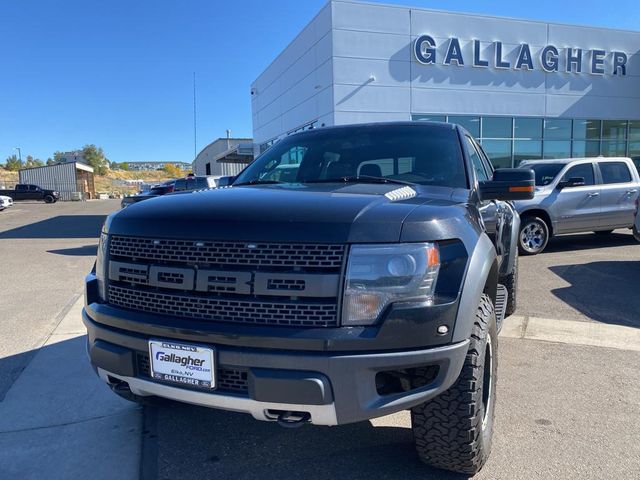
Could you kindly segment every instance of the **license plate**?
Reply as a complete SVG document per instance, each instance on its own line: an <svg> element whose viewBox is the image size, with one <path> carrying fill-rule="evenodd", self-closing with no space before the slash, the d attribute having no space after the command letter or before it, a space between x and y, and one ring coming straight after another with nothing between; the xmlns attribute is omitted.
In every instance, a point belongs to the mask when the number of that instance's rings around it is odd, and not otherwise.
<svg viewBox="0 0 640 480"><path fill-rule="evenodd" d="M149 345L151 377L157 380L206 389L215 389L215 354L214 349L199 346L159 340L150 340Z"/></svg>

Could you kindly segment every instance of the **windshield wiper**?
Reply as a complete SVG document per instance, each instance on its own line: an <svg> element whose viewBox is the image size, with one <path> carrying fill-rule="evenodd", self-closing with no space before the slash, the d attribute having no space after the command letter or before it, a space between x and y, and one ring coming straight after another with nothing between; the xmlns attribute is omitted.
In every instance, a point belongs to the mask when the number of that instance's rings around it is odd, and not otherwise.
<svg viewBox="0 0 640 480"><path fill-rule="evenodd" d="M321 179L307 180L301 183L365 183L386 184L388 183L406 185L417 185L414 183L400 180L381 177L362 175L357 176L347 176L330 179Z"/></svg>
<svg viewBox="0 0 640 480"><path fill-rule="evenodd" d="M256 185L275 184L279 184L286 183L281 181L275 180L270 180L254 179L244 182L231 184L234 186Z"/></svg>

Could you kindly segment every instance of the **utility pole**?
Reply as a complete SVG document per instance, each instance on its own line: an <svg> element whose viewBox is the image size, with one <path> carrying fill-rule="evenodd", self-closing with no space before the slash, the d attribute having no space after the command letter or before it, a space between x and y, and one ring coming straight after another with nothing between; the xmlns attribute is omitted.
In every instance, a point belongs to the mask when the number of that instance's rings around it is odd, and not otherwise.
<svg viewBox="0 0 640 480"><path fill-rule="evenodd" d="M19 147L13 147L15 148L13 149L18 151L19 159L19 161L22 162L21 153L21 148Z"/></svg>
<svg viewBox="0 0 640 480"><path fill-rule="evenodd" d="M196 74L197 73L193 72L193 120L194 142L194 161L197 155L197 134L196 111Z"/></svg>

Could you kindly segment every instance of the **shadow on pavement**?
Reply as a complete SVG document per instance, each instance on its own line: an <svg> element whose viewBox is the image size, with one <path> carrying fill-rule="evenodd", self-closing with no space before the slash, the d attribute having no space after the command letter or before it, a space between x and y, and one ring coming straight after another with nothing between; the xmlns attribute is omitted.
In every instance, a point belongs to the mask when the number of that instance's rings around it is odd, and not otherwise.
<svg viewBox="0 0 640 480"><path fill-rule="evenodd" d="M614 232L608 235L598 235L591 233L582 234L562 235L551 238L543 253L563 252L573 250L585 250L601 248L616 247L623 247L633 245L640 245L631 234L619 233Z"/></svg>
<svg viewBox="0 0 640 480"><path fill-rule="evenodd" d="M146 441L158 441L157 452L159 478L189 478L193 479L224 478L261 479L302 478L306 480L339 478L358 479L466 479L470 477L427 467L419 461L414 450L412 435L410 429L393 426L373 426L369 421L335 427L305 426L295 429L283 428L274 423L257 421L248 415L177 404L165 407L144 407L148 410L157 409L157 437Z"/></svg>
<svg viewBox="0 0 640 480"><path fill-rule="evenodd" d="M97 245L86 245L82 247L77 247L62 249L48 250L47 252L59 255L74 256L95 256L97 252Z"/></svg>
<svg viewBox="0 0 640 480"><path fill-rule="evenodd" d="M50 238L94 238L99 237L101 228L107 215L60 215L51 218L13 229L0 233L0 239L27 239Z"/></svg>
<svg viewBox="0 0 640 480"><path fill-rule="evenodd" d="M555 266L549 267L552 272L572 285L552 290L553 294L561 300L595 321L626 326L640 327L640 261L605 261L583 264Z"/></svg>
<svg viewBox="0 0 640 480"><path fill-rule="evenodd" d="M8 368L16 373L0 383L0 392L3 396L0 402L0 479L49 479L114 478L129 479L136 478L140 468L138 456L141 432L140 411L136 406L115 396L94 373L86 357L86 335L61 333L52 335L47 344L41 348L0 359L0 373ZM58 331L78 329L76 324L65 325L61 323Z"/></svg>

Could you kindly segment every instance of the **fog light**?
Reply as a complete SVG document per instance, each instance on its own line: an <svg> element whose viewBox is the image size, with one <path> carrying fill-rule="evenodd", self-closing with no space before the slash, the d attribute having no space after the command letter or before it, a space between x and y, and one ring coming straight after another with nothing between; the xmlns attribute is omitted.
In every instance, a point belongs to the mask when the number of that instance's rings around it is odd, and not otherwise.
<svg viewBox="0 0 640 480"><path fill-rule="evenodd" d="M441 325L437 327L437 333L443 335L447 333L448 333L449 329L448 326L444 325Z"/></svg>

